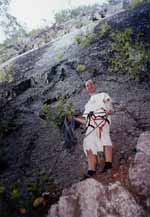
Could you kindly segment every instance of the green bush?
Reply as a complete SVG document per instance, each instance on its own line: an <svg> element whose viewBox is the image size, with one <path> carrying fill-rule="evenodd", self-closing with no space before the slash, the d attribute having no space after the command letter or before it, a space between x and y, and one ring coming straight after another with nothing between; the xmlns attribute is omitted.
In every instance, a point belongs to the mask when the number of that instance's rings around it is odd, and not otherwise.
<svg viewBox="0 0 150 217"><path fill-rule="evenodd" d="M77 35L75 39L78 45L82 46L80 47L85 47L89 45L96 39L97 35L94 33L88 33L84 35L82 34Z"/></svg>
<svg viewBox="0 0 150 217"><path fill-rule="evenodd" d="M133 9L139 6L143 1L144 0L131 0L129 4L129 8Z"/></svg>
<svg viewBox="0 0 150 217"><path fill-rule="evenodd" d="M143 3L150 3L150 0L131 0L127 3L125 4L127 4L126 7L128 9L133 9L137 7Z"/></svg>
<svg viewBox="0 0 150 217"><path fill-rule="evenodd" d="M79 46L82 42L82 40L83 34L78 34L75 38L75 40Z"/></svg>
<svg viewBox="0 0 150 217"><path fill-rule="evenodd" d="M13 65L9 65L8 67L4 69L5 68L0 68L0 83L3 82L8 82L8 83L13 81L13 76L14 66Z"/></svg>
<svg viewBox="0 0 150 217"><path fill-rule="evenodd" d="M100 31L97 33L87 33L89 32L85 33L82 33L78 34L75 38L76 43L82 47L85 47L89 45L94 42L96 38L105 36L106 32L107 34L111 28L108 24L107 22L103 22L100 27Z"/></svg>
<svg viewBox="0 0 150 217"><path fill-rule="evenodd" d="M30 191L34 196L35 197L36 197L41 194L42 190L42 187L38 181L34 182L33 182L29 184L27 189L29 193Z"/></svg>
<svg viewBox="0 0 150 217"><path fill-rule="evenodd" d="M76 69L77 72L81 73L85 71L86 70L86 66L82 64L79 64Z"/></svg>
<svg viewBox="0 0 150 217"><path fill-rule="evenodd" d="M73 9L65 9L55 14L55 22L58 23L62 23L67 21L73 18L75 18L82 14L86 14L94 12L98 5L99 4L94 4L92 5L85 6L87 5L85 5L77 7Z"/></svg>
<svg viewBox="0 0 150 217"><path fill-rule="evenodd" d="M0 70L0 83L3 82L9 82L7 83L12 82L13 78L13 77L11 73L6 73L2 70Z"/></svg>
<svg viewBox="0 0 150 217"><path fill-rule="evenodd" d="M139 75L140 71L146 69L146 65L149 57L149 53L148 49L145 48L141 39L142 34L137 35L135 41L137 42L133 42L132 38L133 34L132 28L128 28L123 31L116 31L112 32L111 36L112 42L110 45L111 47L111 54L109 51L109 66L108 68L110 72L124 73L129 75L133 78L135 79L139 79Z"/></svg>
<svg viewBox="0 0 150 217"><path fill-rule="evenodd" d="M75 24L76 29L77 28L80 28L85 25L80 21L77 21Z"/></svg>
<svg viewBox="0 0 150 217"><path fill-rule="evenodd" d="M101 38L102 37L107 33L108 33L111 28L109 24L105 21L106 22L103 22L100 26L100 30L98 34Z"/></svg>
<svg viewBox="0 0 150 217"><path fill-rule="evenodd" d="M88 33L83 39L81 45L84 47L89 45L96 39L97 35L94 33Z"/></svg>
<svg viewBox="0 0 150 217"><path fill-rule="evenodd" d="M44 104L42 107L42 111L47 115L49 121L50 121L54 122L56 126L61 127L63 123L65 116L68 116L73 114L74 112L74 108L72 103L68 101L67 100L65 97L59 97L57 101L57 106L55 112L52 112L48 104Z"/></svg>
<svg viewBox="0 0 150 217"><path fill-rule="evenodd" d="M11 194L11 199L15 201L19 199L21 195L21 192L19 187L16 187L12 189Z"/></svg>
<svg viewBox="0 0 150 217"><path fill-rule="evenodd" d="M56 57L56 58L58 61L62 61L64 57L64 55L62 54L58 54Z"/></svg>
<svg viewBox="0 0 150 217"><path fill-rule="evenodd" d="M67 8L67 10L65 9L60 12L56 13L55 12L55 17L54 15L56 23L61 23L65 22L69 19L71 18L70 12Z"/></svg>

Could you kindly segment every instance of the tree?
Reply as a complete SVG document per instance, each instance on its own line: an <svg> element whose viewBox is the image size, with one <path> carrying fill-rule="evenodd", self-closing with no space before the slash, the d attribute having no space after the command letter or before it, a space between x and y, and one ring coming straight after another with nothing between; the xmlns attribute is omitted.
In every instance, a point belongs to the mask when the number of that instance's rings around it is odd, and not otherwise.
<svg viewBox="0 0 150 217"><path fill-rule="evenodd" d="M0 17L5 15L5 14L8 10L10 2L10 0L0 0Z"/></svg>
<svg viewBox="0 0 150 217"><path fill-rule="evenodd" d="M17 17L12 16L8 11L11 0L0 0L0 23L1 29L4 33L6 37L6 39L11 39L20 37L25 35L26 33L24 29L19 23L16 18Z"/></svg>

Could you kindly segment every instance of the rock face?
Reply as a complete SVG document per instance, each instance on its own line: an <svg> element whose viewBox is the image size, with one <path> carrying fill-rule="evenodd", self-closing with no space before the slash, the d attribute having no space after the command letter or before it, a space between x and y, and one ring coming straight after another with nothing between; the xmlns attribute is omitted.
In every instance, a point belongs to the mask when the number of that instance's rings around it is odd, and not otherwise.
<svg viewBox="0 0 150 217"><path fill-rule="evenodd" d="M141 134L138 140L137 147L137 152L134 160L134 164L132 166L129 171L129 176L131 183L131 185L135 192L140 196L146 201L146 205L149 211L150 211L150 165L150 132L146 132L142 134Z"/></svg>
<svg viewBox="0 0 150 217"><path fill-rule="evenodd" d="M97 5L94 9L90 9L90 7L88 11L81 10L78 16L62 23L57 22L52 25L51 27L47 27L44 29L40 29L36 31L31 33L31 35L11 42L11 41L6 45L2 46L2 48L0 48L0 64L3 63L13 57L15 57L28 51L32 49L37 49L49 43L62 36L78 29L80 29L84 26L92 22L94 22L98 20L102 20L105 17L107 17L122 10L123 10L123 0L119 0L118 2L116 1L114 5L105 4L101 5Z"/></svg>
<svg viewBox="0 0 150 217"><path fill-rule="evenodd" d="M92 217L90 216L97 217L134 217L132 216L141 217L145 217L144 212L142 208L138 205L132 195L119 184L119 182L105 186L98 182L93 179L89 179L74 185L70 188L63 191L63 193L59 200L58 204L53 205L49 211L48 217L64 217L62 216L69 217Z"/></svg>
<svg viewBox="0 0 150 217"><path fill-rule="evenodd" d="M1 137L0 144L3 149L1 154L4 158L0 175L1 182L8 185L20 179L21 183L25 184L45 174L54 178L55 182L63 186L66 186L78 181L86 169L86 164L85 157L82 150L82 141L83 137L81 130L77 130L78 143L74 148L74 152L70 153L63 145L63 137L62 132L53 122L49 122L40 118L40 112L44 103L48 103L50 108L54 111L57 106L57 98L60 96L68 97L69 101L73 102L75 108L83 111L85 104L89 98L83 86L85 80L92 77L96 80L98 92L107 92L113 99L114 108L115 112L112 118L111 134L114 146L114 167L119 165L121 160L127 161L129 156L134 152L137 139L140 133L146 130L150 129L150 114L149 110L150 104L150 96L149 92L150 86L150 78L142 79L138 81L131 79L128 75L116 74L108 74L106 58L103 52L108 42L109 37L101 38L97 38L91 43L84 47L78 45L76 38L79 34L98 32L101 23L88 25L88 30L83 27L83 32L77 31L67 34L56 40L47 44L40 48L31 50L4 63L1 67L5 69L6 73L11 73L13 77L13 82L0 84L0 118L1 124L0 133L5 134ZM148 4L131 11L126 11L115 15L105 20L114 28L122 28L132 27L136 36L138 32L144 32L144 40L149 43L150 28L149 24L150 16L150 5ZM77 68L80 63L86 66L84 72L78 72Z"/></svg>

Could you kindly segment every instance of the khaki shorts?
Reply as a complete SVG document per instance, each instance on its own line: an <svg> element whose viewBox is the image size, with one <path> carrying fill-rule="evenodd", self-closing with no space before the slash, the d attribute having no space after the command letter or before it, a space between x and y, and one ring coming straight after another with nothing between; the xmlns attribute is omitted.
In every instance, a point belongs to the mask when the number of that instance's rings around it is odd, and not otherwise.
<svg viewBox="0 0 150 217"><path fill-rule="evenodd" d="M110 136L110 126L106 121L106 123L103 127L101 132L101 136L99 136L99 128L96 128L94 131L92 127L88 127L83 143L83 148L86 155L87 155L87 150L91 150L94 155L97 155L97 152L102 152L104 151L103 147L106 146L112 146L112 142ZM98 123L100 122L96 121L98 125ZM86 134L91 133L88 135Z"/></svg>

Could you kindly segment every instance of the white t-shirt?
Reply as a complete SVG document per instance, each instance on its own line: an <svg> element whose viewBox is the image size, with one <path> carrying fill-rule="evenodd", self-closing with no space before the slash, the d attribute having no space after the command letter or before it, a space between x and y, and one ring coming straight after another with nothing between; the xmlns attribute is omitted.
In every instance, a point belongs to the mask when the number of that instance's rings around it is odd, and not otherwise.
<svg viewBox="0 0 150 217"><path fill-rule="evenodd" d="M99 112L103 112L105 108L106 112L107 111L113 110L112 104L112 100L110 96L106 93L102 92L102 93L95 94L91 96L89 100L85 106L85 110L83 114L83 118L84 117L86 118L88 113L91 111L93 111L95 114ZM109 121L111 121L110 118L110 114L108 117Z"/></svg>

